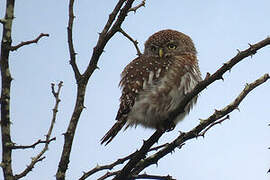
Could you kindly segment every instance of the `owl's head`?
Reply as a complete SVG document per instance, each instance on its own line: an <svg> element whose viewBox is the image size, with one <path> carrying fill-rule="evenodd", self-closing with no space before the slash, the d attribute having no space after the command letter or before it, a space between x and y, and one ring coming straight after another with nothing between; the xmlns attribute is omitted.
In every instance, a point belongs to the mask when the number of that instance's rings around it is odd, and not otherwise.
<svg viewBox="0 0 270 180"><path fill-rule="evenodd" d="M161 57L169 57L178 55L182 55L187 53L191 53L195 55L196 55L196 50L191 38L188 36L180 32L174 30L166 29L168 30L164 30L154 33L156 34L151 35L145 43L144 55L148 56Z"/></svg>

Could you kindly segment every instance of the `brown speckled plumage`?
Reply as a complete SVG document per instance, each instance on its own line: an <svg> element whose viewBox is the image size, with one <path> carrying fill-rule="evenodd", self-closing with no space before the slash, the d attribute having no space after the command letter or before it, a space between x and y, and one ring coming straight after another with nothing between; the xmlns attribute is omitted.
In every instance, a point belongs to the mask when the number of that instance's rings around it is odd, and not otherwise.
<svg viewBox="0 0 270 180"><path fill-rule="evenodd" d="M120 106L116 118L117 122L115 124L104 136L101 143L109 143L122 128L126 123L127 127L140 124L146 127L158 129L162 127L164 121L168 116L169 112L175 109L186 93L193 89L196 84L201 81L201 77L196 56L196 50L191 39L186 35L180 32L172 30L164 30L156 33L149 37L145 44L144 54L134 60L126 66L121 75L120 87L122 88L122 94L120 100ZM186 106L185 113L180 114L174 121L175 124L184 118L198 98L196 97Z"/></svg>

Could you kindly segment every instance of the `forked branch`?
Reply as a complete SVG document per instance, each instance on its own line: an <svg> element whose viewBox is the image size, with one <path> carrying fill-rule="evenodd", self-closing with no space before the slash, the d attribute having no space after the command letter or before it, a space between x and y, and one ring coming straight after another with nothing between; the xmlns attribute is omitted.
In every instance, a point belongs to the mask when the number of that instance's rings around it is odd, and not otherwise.
<svg viewBox="0 0 270 180"><path fill-rule="evenodd" d="M133 39L130 35L125 32L121 27L119 30L120 34L121 33L132 42L137 52L137 55L140 56L141 56L142 53L140 51L138 45L138 41Z"/></svg>
<svg viewBox="0 0 270 180"><path fill-rule="evenodd" d="M72 147L73 141L77 126L81 113L84 108L84 102L86 87L88 83L89 79L93 73L97 68L97 64L101 55L103 52L105 47L108 42L120 28L126 17L130 8L135 0L119 0L111 14L109 16L108 20L99 36L98 41L95 47L94 47L92 55L88 65L84 73L80 74L76 64L75 53L73 46L72 39L72 32L74 17L75 17L73 13L74 0L69 0L69 16L68 35L69 51L71 59L70 63L73 69L77 83L77 96L74 110L73 111L72 116L69 122L68 128L64 134L65 138L64 142L64 146L62 150L61 158L59 162L57 171L56 175L56 179L60 180L64 180L66 172L68 168L69 160Z"/></svg>
<svg viewBox="0 0 270 180"><path fill-rule="evenodd" d="M142 7L145 7L146 0L142 0L140 4L136 5L136 6L129 9L129 12L132 12L132 10L135 14L137 10Z"/></svg>
<svg viewBox="0 0 270 180"><path fill-rule="evenodd" d="M48 144L52 141L56 140L56 137L49 139L48 141L39 139L39 140L34 143L31 145L14 145L10 147L13 149L27 149L32 148L32 149L36 147L36 146L40 144L44 144L48 143Z"/></svg>
<svg viewBox="0 0 270 180"><path fill-rule="evenodd" d="M35 157L31 158L32 159L29 165L20 173L14 176L14 179L19 179L27 175L34 167L36 163L41 161L45 158L44 154L48 149L49 144L52 140L50 139L53 128L56 120L56 116L58 111L58 108L60 101L59 97L60 91L63 85L63 83L62 81L58 83L58 88L56 91L54 87L55 86L52 82L51 86L52 90L52 94L54 95L55 99L55 105L53 109L53 114L50 126L46 135L45 135L46 137L45 144L43 148ZM54 137L53 139L55 139Z"/></svg>

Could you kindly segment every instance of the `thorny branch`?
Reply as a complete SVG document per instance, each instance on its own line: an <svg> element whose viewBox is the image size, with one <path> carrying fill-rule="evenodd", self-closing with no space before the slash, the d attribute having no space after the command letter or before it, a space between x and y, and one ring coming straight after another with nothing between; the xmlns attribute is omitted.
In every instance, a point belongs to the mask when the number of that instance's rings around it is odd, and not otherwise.
<svg viewBox="0 0 270 180"><path fill-rule="evenodd" d="M97 64L101 55L103 52L105 47L108 42L120 28L128 13L128 11L132 6L132 5L135 0L119 0L111 14L109 16L108 20L99 36L96 46L94 47L92 55L88 65L84 73L80 74L76 64L75 50L74 49L72 39L72 30L74 18L75 17L73 12L74 0L69 0L69 11L68 30L67 28L68 34L68 39L70 58L71 58L70 63L75 74L75 78L77 83L77 96L75 106L67 129L64 135L64 146L62 150L61 158L58 165L58 169L56 175L56 180L64 180L66 172L68 168L69 160L76 129L81 113L84 108L84 104L85 92L87 84L89 79L93 73L97 68Z"/></svg>
<svg viewBox="0 0 270 180"><path fill-rule="evenodd" d="M166 143L152 148L150 148L148 152L152 151L156 151L168 145L168 143Z"/></svg>
<svg viewBox="0 0 270 180"><path fill-rule="evenodd" d="M119 30L120 34L121 33L132 42L135 47L136 51L137 51L137 55L140 56L141 56L142 53L140 51L138 45L138 41L133 39L130 35L125 32L121 27Z"/></svg>
<svg viewBox="0 0 270 180"><path fill-rule="evenodd" d="M103 180L107 178L115 175L119 173L119 171L116 171L112 172L108 172L96 180Z"/></svg>
<svg viewBox="0 0 270 180"><path fill-rule="evenodd" d="M83 176L78 180L83 180L87 178L93 174L99 171L106 170L110 170L114 168L116 166L120 164L122 164L126 161L130 159L136 152L133 153L123 158L121 158L112 163L108 165L99 166L98 164L95 168L94 168L87 172L84 172Z"/></svg>
<svg viewBox="0 0 270 180"><path fill-rule="evenodd" d="M135 179L144 179L151 180L149 179L156 180L177 180L175 179L171 176L169 175L165 176L151 175L145 174L141 174L143 175L133 175L132 178Z"/></svg>
<svg viewBox="0 0 270 180"><path fill-rule="evenodd" d="M52 141L56 140L56 137L49 139L48 141L39 139L39 140L34 143L31 145L14 145L10 147L13 149L25 149L34 148L38 145L40 144L44 144L48 143L48 144Z"/></svg>
<svg viewBox="0 0 270 180"><path fill-rule="evenodd" d="M81 76L80 72L77 65L75 61L76 61L76 54L74 49L73 40L73 35L72 37L73 31L73 26L74 18L75 18L73 10L74 0L70 0L69 5L69 15L67 31L67 35L68 43L70 58L70 63L72 67L75 77L76 81L79 81Z"/></svg>
<svg viewBox="0 0 270 180"><path fill-rule="evenodd" d="M228 114L227 116L215 122L210 124L207 128L204 128L206 129L197 135L200 136L204 137L206 132L214 126L218 124L220 124L224 121L231 118L230 117Z"/></svg>
<svg viewBox="0 0 270 180"><path fill-rule="evenodd" d="M34 167L36 163L41 161L45 158L44 154L48 149L49 144L52 140L50 139L52 131L53 130L56 119L56 116L58 111L58 107L61 100L59 98L60 91L63 85L63 83L61 80L58 84L58 88L56 92L54 86L53 82L51 85L52 91L53 96L54 94L55 100L55 105L53 109L53 114L50 126L46 135L45 145L39 154L38 154L34 157L32 159L30 163L26 168L25 170L24 170L20 173L14 176L14 179L19 179L27 175Z"/></svg>
<svg viewBox="0 0 270 180"><path fill-rule="evenodd" d="M1 112L1 137L2 143L1 141L2 149L1 166L3 173L4 179L9 180L13 179L12 158L12 150L9 146L13 143L11 139L10 124L11 126L10 113L10 94L12 77L10 72L9 63L10 48L12 41L12 27L14 16L14 10L15 0L7 0L6 2L4 22L2 20L3 26L1 45L0 59L1 81L1 96L0 100L1 106L0 110Z"/></svg>
<svg viewBox="0 0 270 180"><path fill-rule="evenodd" d="M142 2L136 6L129 9L129 12L132 12L132 10L135 14L137 10L142 7L145 7L145 4L146 0L142 0Z"/></svg>
<svg viewBox="0 0 270 180"><path fill-rule="evenodd" d="M190 131L185 133L181 133L177 138L161 150L156 153L145 159L140 161L131 173L133 174L137 174L139 173L145 168L152 164L156 164L158 161L160 159L169 153L173 152L174 149L178 147L185 142L193 138L195 138L206 128L213 123L217 122L219 119L224 120L228 117L221 119L222 118L237 108L242 101L247 95L250 92L255 88L264 83L270 78L269 74L266 74L261 77L252 83L251 84L247 84L241 93L236 97L234 101L222 109L221 110L217 110L208 118L204 120L201 120L200 124L198 125Z"/></svg>
<svg viewBox="0 0 270 180"><path fill-rule="evenodd" d="M165 121L169 123L175 119L179 114L183 112L183 110L189 101L197 95L209 85L215 81L218 80L223 79L223 74L228 71L235 65L245 58L249 56L254 55L257 51L258 50L270 44L270 37L267 37L267 38L253 45L252 45L247 49L243 51L239 51L237 55L233 58L227 62L223 64L223 66L218 69L215 73L206 77L207 78L196 85L196 86L190 93L186 94L185 98L181 101L175 111L174 111L169 114L169 118ZM141 160L145 157L147 153L154 143L156 143L161 136L162 136L165 131L157 130L149 139L145 141L139 151L133 157L123 168L120 173L116 176L115 176L114 180L121 179L127 179L130 174L132 170L140 160ZM183 134L179 136L184 136L184 134ZM181 142L179 145L182 144Z"/></svg>
<svg viewBox="0 0 270 180"><path fill-rule="evenodd" d="M39 40L43 37L49 37L49 34L47 34L41 33L36 39L27 41L24 41L17 45L13 46L10 47L10 50L13 51L17 50L23 46L28 45L34 43L38 43Z"/></svg>

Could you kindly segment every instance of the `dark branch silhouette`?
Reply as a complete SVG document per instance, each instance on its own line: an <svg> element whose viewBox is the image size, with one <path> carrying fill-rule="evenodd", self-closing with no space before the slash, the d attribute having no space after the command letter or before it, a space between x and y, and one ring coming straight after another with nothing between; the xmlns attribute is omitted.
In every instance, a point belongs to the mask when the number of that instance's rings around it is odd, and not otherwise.
<svg viewBox="0 0 270 180"><path fill-rule="evenodd" d="M69 51L71 59L70 63L74 72L77 85L77 96L74 110L68 126L67 130L64 134L64 146L62 152L61 157L56 175L56 179L60 180L64 180L66 172L68 167L71 150L76 129L81 113L84 108L84 104L85 92L89 79L94 71L97 69L97 65L99 58L104 50L104 48L108 42L120 28L126 17L130 8L132 7L134 0L119 0L111 14L109 16L108 20L99 36L96 46L94 47L92 55L88 65L84 73L80 74L76 64L75 50L74 50L72 38L72 27L74 19L73 7L74 5L74 0L69 0L69 21L67 30L68 32L68 37ZM119 16L116 18L117 14Z"/></svg>
<svg viewBox="0 0 270 180"><path fill-rule="evenodd" d="M56 92L54 86L56 85L53 83L51 84L52 94L54 95L55 99L55 105L52 111L53 111L53 114L50 126L46 135L44 136L46 137L45 144L43 148L36 156L31 158L31 161L29 165L28 164L25 170L24 170L20 173L15 175L14 178L15 179L19 179L27 175L34 167L36 163L41 161L46 158L43 156L48 149L49 145L50 142L52 141L50 137L51 137L52 131L53 130L56 119L56 116L58 111L58 107L61 100L59 98L60 92L63 85L63 83L62 81L58 83L58 88ZM54 137L53 140L55 139Z"/></svg>
<svg viewBox="0 0 270 180"><path fill-rule="evenodd" d="M48 145L51 141L55 141L56 139L56 137L49 139L48 141L39 139L39 140L34 143L31 145L14 145L10 147L13 149L25 149L34 148L38 145L40 144L44 144L48 143Z"/></svg>
<svg viewBox="0 0 270 180"><path fill-rule="evenodd" d="M22 47L26 45L29 45L34 43L38 43L39 40L43 37L49 37L49 34L47 34L41 33L36 39L27 41L24 41L17 45L13 46L10 47L11 52L12 51L15 51Z"/></svg>

